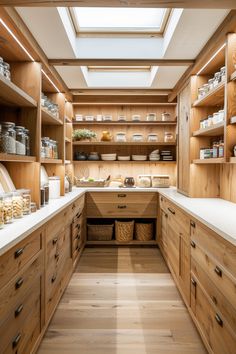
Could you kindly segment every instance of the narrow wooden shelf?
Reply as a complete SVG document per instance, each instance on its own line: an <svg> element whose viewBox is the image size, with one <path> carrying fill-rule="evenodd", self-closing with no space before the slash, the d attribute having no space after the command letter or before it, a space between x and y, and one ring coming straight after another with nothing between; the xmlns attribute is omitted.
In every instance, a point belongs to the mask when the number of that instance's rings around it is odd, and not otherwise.
<svg viewBox="0 0 236 354"><path fill-rule="evenodd" d="M73 145L76 146L84 146L88 145L97 146L120 146L175 146L176 144L176 142L127 142L123 143L119 142L99 142L93 141L95 142L80 141L76 141L78 142L73 142Z"/></svg>
<svg viewBox="0 0 236 354"><path fill-rule="evenodd" d="M89 245L115 245L119 246L124 245L122 246L139 245L157 245L157 242L155 240L147 241L135 241L135 240L130 242L126 242L122 243L123 242L117 242L116 240L112 240L110 241L86 241L86 244Z"/></svg>
<svg viewBox="0 0 236 354"><path fill-rule="evenodd" d="M30 96L12 82L8 80L0 74L0 102L5 105L10 105L22 107L37 107L37 102Z"/></svg>
<svg viewBox="0 0 236 354"><path fill-rule="evenodd" d="M156 121L152 122L144 121L136 122L128 121L122 122L114 121L108 122L110 121L103 121L99 122L95 121L90 122L82 121L79 122L73 121L73 125L77 126L80 125L90 125L94 126L95 125L99 126L99 125L122 126L147 126L145 125L152 126L172 126L177 124L177 122L175 121L164 122L160 121Z"/></svg>
<svg viewBox="0 0 236 354"><path fill-rule="evenodd" d="M41 158L41 163L46 164L62 164L62 160L60 159L55 159Z"/></svg>
<svg viewBox="0 0 236 354"><path fill-rule="evenodd" d="M225 158L210 158L208 159L196 159L192 161L192 163L197 164L219 164L227 162Z"/></svg>
<svg viewBox="0 0 236 354"><path fill-rule="evenodd" d="M230 79L232 81L236 80L236 70L231 74Z"/></svg>
<svg viewBox="0 0 236 354"><path fill-rule="evenodd" d="M63 125L63 122L59 119L57 118L51 113L43 107L41 107L41 112L42 124L45 125Z"/></svg>
<svg viewBox="0 0 236 354"><path fill-rule="evenodd" d="M198 131L193 132L193 136L195 137L200 136L216 136L223 135L224 133L224 122L222 122L207 128L196 130Z"/></svg>
<svg viewBox="0 0 236 354"><path fill-rule="evenodd" d="M36 157L34 156L27 156L11 154L0 153L0 161L13 162L18 162L31 163L36 161Z"/></svg>
<svg viewBox="0 0 236 354"><path fill-rule="evenodd" d="M223 82L221 83L207 94L202 98L197 100L193 103L193 107L215 106L225 103L224 102L224 93L225 83Z"/></svg>
<svg viewBox="0 0 236 354"><path fill-rule="evenodd" d="M236 163L236 157L230 157L230 158L229 162L232 163Z"/></svg>
<svg viewBox="0 0 236 354"><path fill-rule="evenodd" d="M95 161L91 161L87 160L83 161L78 161L74 160L73 163L78 164L95 163L99 164L100 163L105 164L103 163L112 164L120 164L118 163L125 164L176 164L176 161L148 161L150 160L142 161L135 161L131 160L127 161L121 161L117 160L113 161L105 161L101 160Z"/></svg>
<svg viewBox="0 0 236 354"><path fill-rule="evenodd" d="M72 142L70 138L66 137L65 138L65 142L67 143L71 143Z"/></svg>
<svg viewBox="0 0 236 354"><path fill-rule="evenodd" d="M176 102L172 103L167 103L169 102L163 103L153 103L155 102L150 103L136 102L137 103L131 102L75 102L74 101L73 106L176 106L177 104Z"/></svg>

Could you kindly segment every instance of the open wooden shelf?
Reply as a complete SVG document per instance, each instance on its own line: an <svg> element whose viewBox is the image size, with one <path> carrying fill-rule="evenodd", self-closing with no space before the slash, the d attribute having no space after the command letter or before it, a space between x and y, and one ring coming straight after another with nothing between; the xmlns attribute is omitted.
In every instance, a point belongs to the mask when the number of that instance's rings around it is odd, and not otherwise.
<svg viewBox="0 0 236 354"><path fill-rule="evenodd" d="M236 70L231 74L230 79L232 81L236 80Z"/></svg>
<svg viewBox="0 0 236 354"><path fill-rule="evenodd" d="M176 164L176 161L148 161L150 160L142 161L135 161L131 160L127 161L121 161L117 160L113 161L105 161L101 160L95 161L91 161L87 160L83 161L78 161L74 160L73 163L77 164L94 163L98 164L100 163L117 164L121 163L122 164Z"/></svg>
<svg viewBox="0 0 236 354"><path fill-rule="evenodd" d="M62 164L62 160L60 159L53 159L45 158L41 158L41 163L46 164Z"/></svg>
<svg viewBox="0 0 236 354"><path fill-rule="evenodd" d="M75 147L76 145L80 146L84 146L88 145L95 146L103 145L108 146L175 146L176 144L176 142L123 142L125 143L117 142L99 142L95 141L91 142L83 141L77 141L72 143Z"/></svg>
<svg viewBox="0 0 236 354"><path fill-rule="evenodd" d="M227 162L225 158L209 158L207 159L194 159L192 162L192 163L197 164L219 164Z"/></svg>
<svg viewBox="0 0 236 354"><path fill-rule="evenodd" d="M193 132L193 136L195 137L200 136L219 136L224 134L224 122L220 122L222 123L219 123L207 128L201 129L198 130Z"/></svg>
<svg viewBox="0 0 236 354"><path fill-rule="evenodd" d="M75 102L74 101L73 106L176 106L177 104L176 102L168 103L169 102L163 103L158 103L150 102L152 103L136 102L137 103L131 102Z"/></svg>
<svg viewBox="0 0 236 354"><path fill-rule="evenodd" d="M13 162L22 162L31 163L36 161L36 157L34 156L27 156L11 154L0 153L0 161Z"/></svg>
<svg viewBox="0 0 236 354"><path fill-rule="evenodd" d="M110 121L103 121L99 122L95 121L90 122L82 121L73 121L73 125L77 125L75 126L82 125L93 125L91 126L97 125L97 126L101 125L120 126L147 126L145 125L152 126L172 126L177 124L177 122L175 121L163 122L165 121L156 121L152 122L144 121L136 122L128 121L122 122L114 121L108 122Z"/></svg>
<svg viewBox="0 0 236 354"><path fill-rule="evenodd" d="M46 109L43 107L41 107L41 112L42 124L45 125L63 125L63 121L57 118L51 113Z"/></svg>
<svg viewBox="0 0 236 354"><path fill-rule="evenodd" d="M130 242L126 242L122 243L123 242L117 242L116 240L112 240L110 241L86 241L86 244L89 245L118 245L116 246L125 245L129 246L132 245L157 245L157 242L155 240L147 241L139 241L135 240Z"/></svg>
<svg viewBox="0 0 236 354"><path fill-rule="evenodd" d="M0 74L0 100L1 104L8 105L10 105L22 107L37 107L37 102L30 96L12 82L8 80Z"/></svg>
<svg viewBox="0 0 236 354"><path fill-rule="evenodd" d="M222 105L224 102L224 93L225 83L223 82L213 89L207 94L202 98L197 100L193 103L193 107L213 106L215 106Z"/></svg>

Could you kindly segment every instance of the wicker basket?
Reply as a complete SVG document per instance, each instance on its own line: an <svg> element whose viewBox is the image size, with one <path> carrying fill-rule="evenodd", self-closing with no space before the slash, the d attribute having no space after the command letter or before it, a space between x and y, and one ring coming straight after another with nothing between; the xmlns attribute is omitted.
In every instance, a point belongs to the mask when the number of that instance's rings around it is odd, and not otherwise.
<svg viewBox="0 0 236 354"><path fill-rule="evenodd" d="M111 241L112 239L114 224L106 225L97 225L87 224L87 235L88 241Z"/></svg>
<svg viewBox="0 0 236 354"><path fill-rule="evenodd" d="M80 178L75 177L74 180L75 178L75 183L76 187L105 187L109 185L109 180L93 181L85 181L78 179Z"/></svg>
<svg viewBox="0 0 236 354"><path fill-rule="evenodd" d="M115 221L115 230L116 240L119 242L131 242L133 239L134 225L134 221L124 222L119 221Z"/></svg>
<svg viewBox="0 0 236 354"><path fill-rule="evenodd" d="M136 223L135 226L135 239L139 241L148 241L152 240L153 236L153 223Z"/></svg>

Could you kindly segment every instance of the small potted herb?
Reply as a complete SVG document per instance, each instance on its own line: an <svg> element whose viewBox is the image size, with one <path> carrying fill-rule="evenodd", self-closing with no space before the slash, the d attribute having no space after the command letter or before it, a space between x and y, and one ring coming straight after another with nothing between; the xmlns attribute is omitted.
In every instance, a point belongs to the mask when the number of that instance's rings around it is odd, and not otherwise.
<svg viewBox="0 0 236 354"><path fill-rule="evenodd" d="M88 129L77 129L73 131L73 140L76 141L91 141L92 139L97 137L97 134L95 132Z"/></svg>

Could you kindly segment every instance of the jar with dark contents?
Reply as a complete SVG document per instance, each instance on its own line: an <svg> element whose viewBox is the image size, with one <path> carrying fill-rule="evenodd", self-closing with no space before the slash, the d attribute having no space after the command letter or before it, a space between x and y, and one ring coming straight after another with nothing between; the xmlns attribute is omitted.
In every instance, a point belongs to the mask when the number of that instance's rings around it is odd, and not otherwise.
<svg viewBox="0 0 236 354"><path fill-rule="evenodd" d="M49 202L49 184L45 184L43 188L44 188L45 203L46 204L50 203Z"/></svg>
<svg viewBox="0 0 236 354"><path fill-rule="evenodd" d="M42 187L40 189L40 203L41 207L45 206L45 189L46 188Z"/></svg>
<svg viewBox="0 0 236 354"><path fill-rule="evenodd" d="M16 152L16 133L14 128L15 126L15 124L11 122L2 122L1 125L1 141L0 152L4 153L15 154Z"/></svg>
<svg viewBox="0 0 236 354"><path fill-rule="evenodd" d="M25 136L25 143L26 155L29 156L30 156L30 139L29 130L25 128L24 130Z"/></svg>

